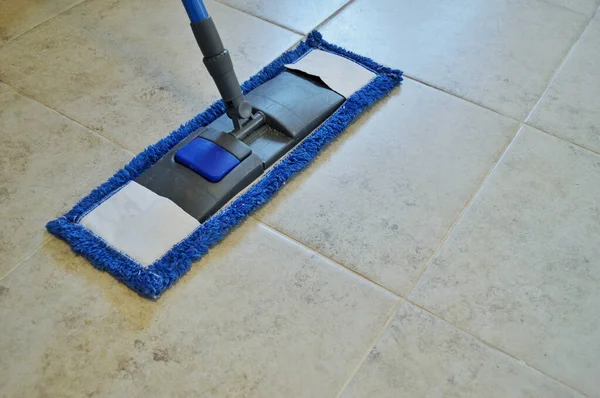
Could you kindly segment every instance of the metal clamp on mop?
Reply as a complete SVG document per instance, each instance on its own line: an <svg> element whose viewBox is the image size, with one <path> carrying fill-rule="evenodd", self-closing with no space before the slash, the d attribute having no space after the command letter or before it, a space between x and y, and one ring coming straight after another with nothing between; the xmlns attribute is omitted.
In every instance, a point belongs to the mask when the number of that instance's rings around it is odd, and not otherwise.
<svg viewBox="0 0 600 398"><path fill-rule="evenodd" d="M344 97L331 90L318 79L295 71L286 71L253 90L244 97L237 79L229 52L224 47L215 25L201 0L182 0L191 22L191 27L204 57L204 64L215 82L226 106L226 114L207 126L199 129L181 142L135 181L161 196L169 198L189 214L202 222L214 214L232 198L256 179L269 167L293 148L333 113L345 101Z"/></svg>

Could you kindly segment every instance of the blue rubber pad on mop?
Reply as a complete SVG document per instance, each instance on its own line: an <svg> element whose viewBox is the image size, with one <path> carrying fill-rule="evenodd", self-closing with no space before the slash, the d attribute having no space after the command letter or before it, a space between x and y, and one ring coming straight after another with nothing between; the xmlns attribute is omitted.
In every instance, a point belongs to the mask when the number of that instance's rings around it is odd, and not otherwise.
<svg viewBox="0 0 600 398"><path fill-rule="evenodd" d="M320 32L312 31L306 40L293 49L286 52L242 85L244 95L286 70L285 65L297 61L314 49L326 51L346 58L375 73L375 77L367 84L346 99L343 105L300 144L286 155L254 184L219 212L208 219L184 239L174 246L153 264L145 266L117 250L79 223L82 218L148 169L179 143L199 128L208 125L225 113L225 104L220 100L172 133L136 156L130 163L80 201L71 211L47 224L48 232L68 242L74 252L85 257L98 269L106 271L141 295L150 298L157 298L191 268L192 263L202 257L234 227L271 198L297 173L304 169L326 145L339 136L354 119L397 87L402 80L402 72L381 65L368 58L353 53L323 40Z"/></svg>
<svg viewBox="0 0 600 398"><path fill-rule="evenodd" d="M185 166L211 182L218 182L236 166L241 162L236 157L220 146L212 142L202 138L196 138L178 150L175 156L175 161Z"/></svg>

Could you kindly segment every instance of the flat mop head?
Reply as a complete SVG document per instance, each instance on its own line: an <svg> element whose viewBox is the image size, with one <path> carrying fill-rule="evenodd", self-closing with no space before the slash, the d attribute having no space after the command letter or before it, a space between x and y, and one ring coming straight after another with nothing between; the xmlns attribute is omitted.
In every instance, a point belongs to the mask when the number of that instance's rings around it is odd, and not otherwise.
<svg viewBox="0 0 600 398"><path fill-rule="evenodd" d="M226 107L221 100L165 138L136 156L131 162L82 200L67 214L48 223L47 228L54 235L68 242L75 252L84 256L97 268L108 272L144 297L156 298L180 277L233 227L267 201L295 174L307 166L326 145L342 132L357 116L400 84L402 72L388 68L324 41L319 32L311 32L306 41L281 56L242 85L242 90L255 116L229 134L234 126L225 115Z"/></svg>

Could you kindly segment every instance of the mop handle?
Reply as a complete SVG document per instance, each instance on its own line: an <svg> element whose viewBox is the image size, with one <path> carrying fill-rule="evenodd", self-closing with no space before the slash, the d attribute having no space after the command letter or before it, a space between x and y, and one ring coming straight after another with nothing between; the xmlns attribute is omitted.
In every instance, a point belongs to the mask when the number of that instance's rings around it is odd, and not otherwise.
<svg viewBox="0 0 600 398"><path fill-rule="evenodd" d="M195 23L205 19L209 17L207 10L202 0L182 0L187 13L189 17L191 23Z"/></svg>
<svg viewBox="0 0 600 398"><path fill-rule="evenodd" d="M232 120L236 130L241 129L242 121L248 119L252 114L252 106L245 100L235 73L229 52L224 47L215 25L208 13L202 0L182 0L184 6L191 22L191 27L197 42L204 56L204 63L212 77L226 105L226 113Z"/></svg>

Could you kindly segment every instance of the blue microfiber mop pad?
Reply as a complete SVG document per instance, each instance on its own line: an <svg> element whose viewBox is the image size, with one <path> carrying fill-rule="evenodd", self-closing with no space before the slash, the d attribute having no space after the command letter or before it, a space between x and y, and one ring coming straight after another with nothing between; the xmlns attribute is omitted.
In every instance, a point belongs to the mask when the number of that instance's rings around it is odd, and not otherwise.
<svg viewBox="0 0 600 398"><path fill-rule="evenodd" d="M189 270L193 261L197 260L207 253L210 247L218 243L233 227L266 202L294 175L306 167L329 142L342 133L353 120L370 106L385 96L402 81L402 72L377 64L373 60L353 53L325 41L319 32L314 31L295 48L286 52L242 85L242 89L245 94L284 71L284 65L292 63L313 49L321 49L350 59L375 73L376 77L348 98L339 109L307 138L288 154L258 181L229 205L209 219L152 265L145 267L111 247L106 242L78 223L83 216L117 190L142 174L178 143L200 127L206 126L225 113L225 107L223 101L218 101L165 138L147 148L106 182L95 189L66 214L48 223L47 228L50 233L68 242L74 252L87 258L96 268L106 271L141 295L150 298L157 298L178 279Z"/></svg>

